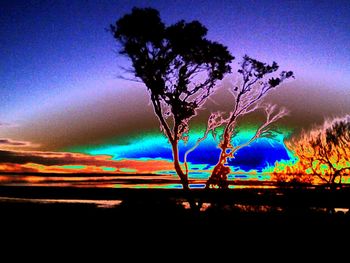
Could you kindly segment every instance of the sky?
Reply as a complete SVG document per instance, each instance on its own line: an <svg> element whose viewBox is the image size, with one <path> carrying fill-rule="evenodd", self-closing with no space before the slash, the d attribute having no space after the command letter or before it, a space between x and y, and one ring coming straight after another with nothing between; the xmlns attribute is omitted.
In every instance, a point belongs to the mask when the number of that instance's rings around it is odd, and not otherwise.
<svg viewBox="0 0 350 263"><path fill-rule="evenodd" d="M84 157L93 159L102 154L117 170L121 166L112 162L118 158L127 161L158 159L167 166L171 156L169 145L159 134L159 126L149 103L146 88L141 84L120 79L118 75L123 74L122 68L130 65L126 58L118 56L118 46L106 28L134 7L152 7L158 9L164 22L169 25L183 19L187 21L198 20L208 28L208 38L226 45L236 58L232 64L237 65L244 53L266 62L277 61L282 70L292 70L297 78L287 83L269 96L268 100L288 109L290 114L278 123L285 132L285 136L290 136L321 122L325 119L350 113L350 1L166 1L4 1L0 4L0 152L0 162L5 170L17 165L33 171L39 169L37 165L71 165L72 161L65 160L53 164L28 157L60 155L66 159L66 152L71 154L68 159ZM220 84L221 89L206 106L199 119L204 120L207 112L227 107L232 102L225 92L230 85L230 79L236 79L234 73ZM288 157L281 138L277 153L272 154L267 142L262 142L263 150L254 150L262 156L255 166L258 170L267 163L271 165L276 158L270 156ZM246 170L244 165L250 152L243 153L233 163ZM213 142L207 141L214 153L217 149ZM149 144L155 146L152 150L142 151ZM193 162L200 164L204 160L193 157ZM27 151L18 158L18 152ZM215 163L213 158L206 163ZM87 166L91 165L90 161L85 160Z"/></svg>

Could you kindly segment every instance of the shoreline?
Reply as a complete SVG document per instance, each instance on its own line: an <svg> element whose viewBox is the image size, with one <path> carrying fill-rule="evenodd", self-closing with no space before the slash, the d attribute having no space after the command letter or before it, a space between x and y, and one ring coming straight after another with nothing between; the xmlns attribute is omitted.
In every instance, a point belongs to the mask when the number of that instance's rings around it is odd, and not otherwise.
<svg viewBox="0 0 350 263"><path fill-rule="evenodd" d="M105 234L118 236L123 235L129 237L131 233L136 236L144 235L149 236L158 235L167 239L184 231L188 231L192 237L206 233L215 233L235 237L240 236L244 238L261 238L273 235L278 238L299 237L312 237L318 235L343 235L350 227L350 189L346 188L334 194L324 190L296 189L230 189L226 191L196 189L186 193L181 189L110 189L31 187L0 186L0 224L6 227L5 231L21 233L25 232L34 235L69 235L73 233L96 233L100 235ZM185 207L188 196L204 202L205 209L198 211L194 211ZM62 202L65 198L70 201ZM27 198L33 200L28 202Z"/></svg>

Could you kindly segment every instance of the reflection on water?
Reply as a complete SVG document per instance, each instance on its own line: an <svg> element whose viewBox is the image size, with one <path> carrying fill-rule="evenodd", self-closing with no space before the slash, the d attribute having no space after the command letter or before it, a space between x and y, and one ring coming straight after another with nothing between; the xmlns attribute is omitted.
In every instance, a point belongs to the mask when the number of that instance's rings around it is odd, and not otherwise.
<svg viewBox="0 0 350 263"><path fill-rule="evenodd" d="M162 188L171 189L173 188L178 189L182 188L180 181L176 175L168 174L163 175L157 174L113 174L109 175L103 174L27 174L2 174L0 177L0 185L27 186L44 186L67 187L85 187L108 188L144 188L157 189ZM268 188L272 187L270 175L262 174L232 174L228 176L230 183L230 188L244 188L248 187L259 188ZM201 175L196 174L194 177L190 178L190 187L194 189L197 188L204 188L206 180L209 176L209 173L201 173Z"/></svg>
<svg viewBox="0 0 350 263"><path fill-rule="evenodd" d="M83 199L85 200L73 199L43 199L37 198L35 199L25 198L3 197L0 197L0 202L7 202L30 203L51 204L79 204L96 205L96 207L101 208L112 208L117 206L121 204L123 202L120 200L89 200Z"/></svg>

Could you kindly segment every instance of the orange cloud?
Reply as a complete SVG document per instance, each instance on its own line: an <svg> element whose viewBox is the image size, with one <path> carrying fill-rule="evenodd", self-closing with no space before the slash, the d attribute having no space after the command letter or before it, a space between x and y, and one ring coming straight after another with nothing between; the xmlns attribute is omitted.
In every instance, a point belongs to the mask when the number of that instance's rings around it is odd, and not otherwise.
<svg viewBox="0 0 350 263"><path fill-rule="evenodd" d="M4 150L15 150L19 148L23 149L24 148L32 148L40 146L41 145L35 144L31 143L33 142L23 141L14 140L7 138L0 138L0 148Z"/></svg>
<svg viewBox="0 0 350 263"><path fill-rule="evenodd" d="M78 153L58 152L28 151L20 151L0 150L0 171L5 172L30 172L53 173L124 173L128 172L141 173L153 173L159 171L166 171L173 170L172 162L164 160L134 160L130 159L116 160L112 160L112 157L107 155L91 155Z"/></svg>

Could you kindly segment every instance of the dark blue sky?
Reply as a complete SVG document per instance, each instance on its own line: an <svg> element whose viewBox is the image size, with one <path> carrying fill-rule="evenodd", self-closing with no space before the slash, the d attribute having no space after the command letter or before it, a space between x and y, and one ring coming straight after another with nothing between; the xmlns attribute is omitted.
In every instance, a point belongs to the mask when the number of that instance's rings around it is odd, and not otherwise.
<svg viewBox="0 0 350 263"><path fill-rule="evenodd" d="M226 45L237 59L246 53L261 60L270 62L275 59L283 69L292 69L297 77L295 86L304 87L306 94L310 94L308 89L314 88L317 97L320 90L325 90L326 97L331 93L336 95L332 105L346 105L344 97L349 95L350 81L350 1L184 1L40 1L21 1L0 1L0 101L1 105L0 122L19 123L25 127L32 126L40 122L45 124L45 130L52 132L51 123L59 122L68 128L71 122L79 122L79 113L72 121L64 114L69 110L75 113L89 108L95 121L90 120L93 124L86 126L86 130L96 125L97 118L101 129L105 129L102 119L107 123L111 121L113 110L109 112L106 105L118 106L107 102L107 97L127 96L128 92L125 87L135 85L115 78L119 72L118 65L125 63L125 59L116 59L116 46L112 36L104 29L123 15L131 11L132 6L146 7L150 6L159 10L162 18L167 23L172 23L181 19L190 20L198 20L208 27L210 39L216 40ZM21 131L3 131L5 135L9 133L21 138ZM103 103L104 111L91 111ZM120 100L118 111L126 111ZM63 133L69 136L77 133L68 130ZM343 100L337 102L338 97ZM294 96L295 101L300 100ZM141 97L146 95L141 92ZM297 96L302 96L300 91Z"/></svg>

